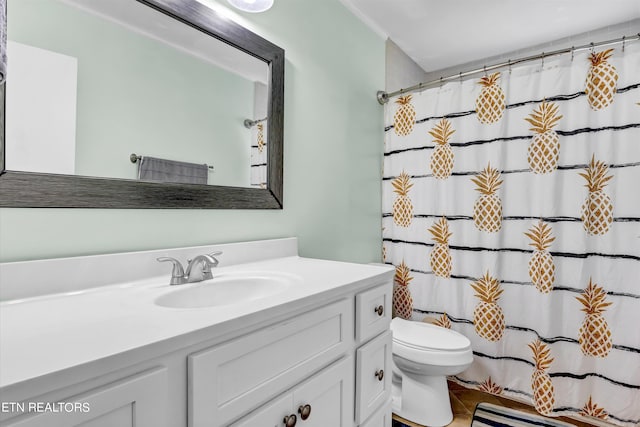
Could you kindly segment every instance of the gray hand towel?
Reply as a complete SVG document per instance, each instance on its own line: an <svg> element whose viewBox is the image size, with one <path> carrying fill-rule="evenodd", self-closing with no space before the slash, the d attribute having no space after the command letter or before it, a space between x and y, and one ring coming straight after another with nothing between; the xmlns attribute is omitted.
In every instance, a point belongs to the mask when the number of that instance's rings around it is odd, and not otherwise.
<svg viewBox="0 0 640 427"><path fill-rule="evenodd" d="M198 184L208 184L208 165L204 164L198 164L162 159L145 156L139 161L138 178L141 180L163 182Z"/></svg>

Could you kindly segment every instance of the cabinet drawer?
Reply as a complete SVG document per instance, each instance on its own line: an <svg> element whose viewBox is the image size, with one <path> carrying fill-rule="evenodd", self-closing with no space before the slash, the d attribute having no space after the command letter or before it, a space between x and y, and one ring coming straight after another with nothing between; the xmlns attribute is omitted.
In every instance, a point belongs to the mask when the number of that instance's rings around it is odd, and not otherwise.
<svg viewBox="0 0 640 427"><path fill-rule="evenodd" d="M232 424L230 427L284 427L283 419L291 414L293 410L293 396L290 392L277 398L254 411L237 422Z"/></svg>
<svg viewBox="0 0 640 427"><path fill-rule="evenodd" d="M392 295L392 282L355 295L356 297L356 340L359 342L364 342L382 332L389 329L391 319Z"/></svg>
<svg viewBox="0 0 640 427"><path fill-rule="evenodd" d="M375 412L378 408L389 400L391 389L392 368L391 359L392 333L388 330L385 334L381 335L358 349L356 353L356 424L360 424Z"/></svg>
<svg viewBox="0 0 640 427"><path fill-rule="evenodd" d="M350 301L345 299L236 339L224 344L188 356L188 378L189 423L190 427L227 425L230 421L255 408L336 359L352 345L353 311Z"/></svg>
<svg viewBox="0 0 640 427"><path fill-rule="evenodd" d="M20 421L10 422L5 427L68 427L72 426L93 427L163 427L167 425L167 417L165 412L167 407L167 368L158 368L108 384L85 393L64 399L65 402L82 404L86 404L86 409L67 412L46 412L31 416L21 417Z"/></svg>
<svg viewBox="0 0 640 427"><path fill-rule="evenodd" d="M392 418L391 403L389 402L376 411L370 418L360 425L360 427L392 427Z"/></svg>
<svg viewBox="0 0 640 427"><path fill-rule="evenodd" d="M328 367L293 389L247 415L235 423L230 427L283 427L285 417L293 417L296 421L296 425L307 427L351 427L353 423L353 360L350 356ZM302 419L304 415L306 419Z"/></svg>

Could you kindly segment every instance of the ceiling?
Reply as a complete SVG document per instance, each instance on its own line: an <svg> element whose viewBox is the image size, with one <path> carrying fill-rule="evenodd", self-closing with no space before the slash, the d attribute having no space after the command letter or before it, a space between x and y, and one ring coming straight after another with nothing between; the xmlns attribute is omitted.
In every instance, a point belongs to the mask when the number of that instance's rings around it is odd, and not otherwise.
<svg viewBox="0 0 640 427"><path fill-rule="evenodd" d="M87 12L94 14L123 26L133 32L142 34L209 63L217 66L231 73L236 74L252 82L260 82L268 85L269 69L266 63L230 45L182 23L139 2L132 2L128 0L59 0L64 3L69 4ZM198 0L208 6L216 6L213 2L206 0Z"/></svg>
<svg viewBox="0 0 640 427"><path fill-rule="evenodd" d="M486 58L640 18L640 0L417 0L340 0L357 16L378 33L393 40L399 47L427 72L441 69Z"/></svg>

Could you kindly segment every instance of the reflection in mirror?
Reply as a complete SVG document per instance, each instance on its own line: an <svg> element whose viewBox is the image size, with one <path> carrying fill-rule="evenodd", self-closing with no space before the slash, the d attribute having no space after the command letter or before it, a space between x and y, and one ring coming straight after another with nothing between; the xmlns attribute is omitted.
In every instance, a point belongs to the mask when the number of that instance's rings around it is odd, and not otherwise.
<svg viewBox="0 0 640 427"><path fill-rule="evenodd" d="M266 119L269 96L269 65L260 60L137 1L126 0L8 0L8 76L6 94L6 170L137 180L265 188L267 180L267 124Z"/></svg>

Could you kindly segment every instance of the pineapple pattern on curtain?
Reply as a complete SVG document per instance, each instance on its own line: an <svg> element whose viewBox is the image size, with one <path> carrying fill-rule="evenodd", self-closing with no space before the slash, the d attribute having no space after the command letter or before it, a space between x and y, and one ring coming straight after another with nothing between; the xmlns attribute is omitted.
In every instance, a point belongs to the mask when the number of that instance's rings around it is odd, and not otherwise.
<svg viewBox="0 0 640 427"><path fill-rule="evenodd" d="M625 426L640 425L640 189L640 42L621 48L567 55L491 74L478 79L453 82L387 103L383 185L383 258L395 266L394 315L420 321L427 316L435 318L437 325L459 331L470 339L474 352L473 366L452 379L464 385L530 403L542 414L552 416L567 415Z"/></svg>
<svg viewBox="0 0 640 427"><path fill-rule="evenodd" d="M267 145L265 139L267 134L266 131L266 120L252 127L252 136L251 155L250 159L251 163L250 168L250 183L252 187L262 188L266 188L267 178Z"/></svg>

